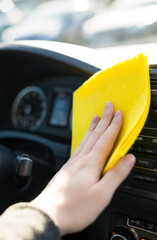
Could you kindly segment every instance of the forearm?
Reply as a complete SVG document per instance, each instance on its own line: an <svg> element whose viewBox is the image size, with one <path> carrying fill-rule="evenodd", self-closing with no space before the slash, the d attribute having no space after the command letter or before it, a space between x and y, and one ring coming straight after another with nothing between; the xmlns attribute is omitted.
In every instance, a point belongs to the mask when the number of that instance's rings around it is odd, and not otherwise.
<svg viewBox="0 0 157 240"><path fill-rule="evenodd" d="M5 211L0 218L0 239L5 240L10 240L8 239L15 240L13 239L19 240L23 240L27 239L32 240L50 240L48 239L55 240L59 240L60 238L59 230L58 229L49 217L48 215L47 215L43 212L35 208L31 207L26 203L18 204L16 204L12 206Z"/></svg>

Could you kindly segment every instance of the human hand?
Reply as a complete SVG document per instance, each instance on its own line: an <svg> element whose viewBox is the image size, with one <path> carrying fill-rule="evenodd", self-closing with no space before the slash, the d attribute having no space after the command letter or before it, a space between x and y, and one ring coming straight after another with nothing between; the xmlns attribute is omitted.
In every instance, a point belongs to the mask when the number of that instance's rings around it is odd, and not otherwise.
<svg viewBox="0 0 157 240"><path fill-rule="evenodd" d="M111 169L102 177L101 175L107 158L112 149L113 146L122 125L122 113L118 110L113 117L114 109L113 104L107 101L101 120L99 116L94 116L88 131L81 143L69 160L54 177L41 194L30 203L30 205L38 208L47 213L56 224L59 227L61 235L76 232L82 230L94 221L109 203L114 193L117 188L129 174L135 162L135 157L130 154L124 157Z"/></svg>

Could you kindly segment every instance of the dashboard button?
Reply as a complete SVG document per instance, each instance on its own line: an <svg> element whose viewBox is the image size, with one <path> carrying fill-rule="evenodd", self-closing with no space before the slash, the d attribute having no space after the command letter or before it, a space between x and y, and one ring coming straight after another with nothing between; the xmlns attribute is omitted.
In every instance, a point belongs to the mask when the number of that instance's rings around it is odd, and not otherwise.
<svg viewBox="0 0 157 240"><path fill-rule="evenodd" d="M155 155L157 155L157 150L156 149L152 149L142 148L140 150L141 153L145 153Z"/></svg>
<svg viewBox="0 0 157 240"><path fill-rule="evenodd" d="M140 147L134 146L132 146L129 151L130 152L140 152Z"/></svg>
<svg viewBox="0 0 157 240"><path fill-rule="evenodd" d="M155 169L156 162L157 161L153 159L139 158L137 156L136 163L135 165L141 167L152 169Z"/></svg>
<svg viewBox="0 0 157 240"><path fill-rule="evenodd" d="M135 179L144 181L152 183L157 183L157 178L152 176L149 176L141 174L133 174L133 178Z"/></svg>
<svg viewBox="0 0 157 240"><path fill-rule="evenodd" d="M137 227L142 228L144 224L144 222L139 219L133 218L129 218L129 225Z"/></svg>
<svg viewBox="0 0 157 240"><path fill-rule="evenodd" d="M141 136L139 135L136 140L136 142L141 144L145 142L147 138L146 138L143 136Z"/></svg>
<svg viewBox="0 0 157 240"><path fill-rule="evenodd" d="M144 224L144 229L152 232L156 232L156 225L154 223L146 222Z"/></svg>
<svg viewBox="0 0 157 240"><path fill-rule="evenodd" d="M155 137L151 139L151 144L156 147L157 147L157 137L156 139Z"/></svg>

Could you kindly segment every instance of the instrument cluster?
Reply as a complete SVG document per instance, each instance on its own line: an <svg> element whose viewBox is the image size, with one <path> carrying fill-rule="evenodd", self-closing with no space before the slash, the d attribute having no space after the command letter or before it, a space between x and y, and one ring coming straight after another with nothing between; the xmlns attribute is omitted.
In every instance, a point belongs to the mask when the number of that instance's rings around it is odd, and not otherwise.
<svg viewBox="0 0 157 240"><path fill-rule="evenodd" d="M71 132L72 124L72 97L73 91L78 87L74 86L59 87L54 86L46 85L46 87L41 84L41 86L33 84L34 85L24 87L18 92L14 98L13 103L11 109L11 125L15 130L33 132L40 132L48 134L53 134L53 129L55 129L55 134L57 128L59 133L54 135L61 135L61 130L65 136L67 131Z"/></svg>
<svg viewBox="0 0 157 240"><path fill-rule="evenodd" d="M11 117L13 126L17 129L27 130L34 131L40 127L44 120L47 113L47 99L46 95L42 89L36 86L30 86L21 90L17 95L13 103Z"/></svg>

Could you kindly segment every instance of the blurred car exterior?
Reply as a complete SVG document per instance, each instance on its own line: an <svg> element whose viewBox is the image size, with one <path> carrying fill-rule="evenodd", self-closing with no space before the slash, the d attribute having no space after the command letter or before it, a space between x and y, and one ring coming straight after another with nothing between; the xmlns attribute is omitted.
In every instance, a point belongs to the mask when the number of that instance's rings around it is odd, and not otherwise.
<svg viewBox="0 0 157 240"><path fill-rule="evenodd" d="M14 24L8 23L9 27L2 28L0 42L8 42L18 40L39 40L58 41L76 44L93 48L101 48L109 46L121 45L138 43L157 42L157 0L99 0L59 0L43 1L39 0L33 1L11 0L2 0L5 1L11 1L21 13L21 18ZM24 13L28 10L29 14Z"/></svg>
<svg viewBox="0 0 157 240"><path fill-rule="evenodd" d="M5 30L2 34L2 41L6 42L10 41L19 40L43 40L56 41L54 40L61 41L66 41L67 36L80 29L85 21L93 16L95 12L92 10L87 8L85 10L79 5L80 8L78 10L75 5L78 3L69 0L54 0L39 4L39 6L32 10L29 15L19 23Z"/></svg>
<svg viewBox="0 0 157 240"><path fill-rule="evenodd" d="M13 25L17 23L22 19L23 15L22 11L15 5L13 1L9 0L0 0L0 41L2 40L1 37L1 33L8 27Z"/></svg>
<svg viewBox="0 0 157 240"><path fill-rule="evenodd" d="M80 35L79 41L77 41L78 44L83 45L94 48L107 47L107 46L120 45L139 43L156 42L157 40L157 1L132 1L132 4L129 5L129 1L115 1L113 5L106 10L98 13L90 19L85 22L81 30Z"/></svg>

